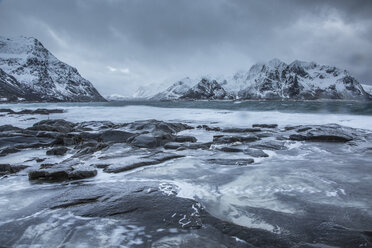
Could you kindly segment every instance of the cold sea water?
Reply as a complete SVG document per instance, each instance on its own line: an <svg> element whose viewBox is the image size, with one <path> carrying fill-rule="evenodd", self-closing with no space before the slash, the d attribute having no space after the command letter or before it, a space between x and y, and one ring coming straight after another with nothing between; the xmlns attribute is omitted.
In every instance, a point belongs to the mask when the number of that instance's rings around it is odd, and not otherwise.
<svg viewBox="0 0 372 248"><path fill-rule="evenodd" d="M26 128L44 119L61 119L75 123L99 121L108 121L118 124L153 119L161 121L183 123L193 127L177 134L196 137L197 142L212 143L209 149L178 149L172 152L183 156L175 159L118 173L107 173L98 167L96 177L60 182L34 182L29 180L27 171L40 166L35 157L49 164L65 162L74 156L69 152L62 156L46 156L46 147L23 150L0 157L0 164L26 165L31 167L16 174L0 177L0 247L271 247L372 247L372 102L316 101L192 101L182 102L122 101L98 103L56 103L2 104L0 108L16 110L44 108L53 109L63 109L64 113L37 115L1 114L0 124ZM220 144L213 143L215 136L222 135L239 136L246 135L235 131L222 133L221 129L250 128L255 124L278 124L275 128L263 128L258 146L267 156L252 156L244 152L223 150ZM357 137L351 142L313 142L287 139L288 132L297 126L328 125L328 131L335 123ZM134 156L128 145L119 143L80 159L79 163L89 166L100 163L119 164L138 158ZM236 142L227 146L244 150L252 144ZM254 162L243 166L228 162L242 160L252 158ZM125 210L109 214L114 209Z"/></svg>

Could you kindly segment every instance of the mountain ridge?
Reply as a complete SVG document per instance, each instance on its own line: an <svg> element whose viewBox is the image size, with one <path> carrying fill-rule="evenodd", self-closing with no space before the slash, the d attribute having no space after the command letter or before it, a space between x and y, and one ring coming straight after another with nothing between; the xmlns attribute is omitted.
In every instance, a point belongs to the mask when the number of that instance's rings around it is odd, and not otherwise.
<svg viewBox="0 0 372 248"><path fill-rule="evenodd" d="M203 77L197 82L194 81L194 85L186 84L182 84L182 80L176 82L165 90L154 95L149 99L164 100L229 100L233 99L246 100L312 100L327 99L350 100L372 100L372 97L354 77L347 71L333 66L321 65L314 62L308 62L296 60L289 64L287 64L277 58L264 63L259 63L254 65L247 71L241 71L236 73L230 77L216 79L212 77ZM177 94L172 94L177 89ZM214 90L210 89L212 84Z"/></svg>
<svg viewBox="0 0 372 248"><path fill-rule="evenodd" d="M77 69L59 60L36 39L32 37L5 38L0 36L0 98L4 101L50 101L54 102L65 101L106 101L99 93L91 83L80 75Z"/></svg>

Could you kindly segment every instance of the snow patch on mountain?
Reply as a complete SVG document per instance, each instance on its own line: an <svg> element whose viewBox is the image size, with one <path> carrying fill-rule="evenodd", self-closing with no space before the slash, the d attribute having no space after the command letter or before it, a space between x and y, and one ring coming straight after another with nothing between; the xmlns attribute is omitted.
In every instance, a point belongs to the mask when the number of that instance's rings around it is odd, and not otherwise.
<svg viewBox="0 0 372 248"><path fill-rule="evenodd" d="M25 93L26 100L37 101L103 101L105 100L98 92L89 81L83 78L79 73L76 68L70 66L60 61L43 46L37 39L30 37L21 37L9 39L9 38L0 37L0 68L5 73L16 80L10 84L6 81L2 81L3 86L4 84L12 85Z"/></svg>
<svg viewBox="0 0 372 248"><path fill-rule="evenodd" d="M342 70L333 66L320 65L314 62L295 61L289 64L287 64L277 58L264 63L254 64L248 71L241 71L234 74L233 76L224 78L219 77L215 78L211 77L205 78L196 83L191 80L195 86L185 85L178 82L174 84L166 90L156 95L156 99L164 100L177 99L207 99L211 100L224 99L269 99L273 100L282 99L308 100L327 99L362 100L368 99L372 99L372 96L364 90L362 85L345 70Z"/></svg>

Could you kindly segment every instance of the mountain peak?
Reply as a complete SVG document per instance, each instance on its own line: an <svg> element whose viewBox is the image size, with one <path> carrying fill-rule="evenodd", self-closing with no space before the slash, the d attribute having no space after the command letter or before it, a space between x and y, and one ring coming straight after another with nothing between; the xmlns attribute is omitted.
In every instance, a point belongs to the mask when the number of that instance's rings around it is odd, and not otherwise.
<svg viewBox="0 0 372 248"><path fill-rule="evenodd" d="M248 72L238 72L229 78L203 77L191 88L184 94L178 94L176 99L209 100L232 99L288 99L305 100L328 99L361 100L372 99L372 96L367 93L359 83L344 70L339 69L333 66L320 65L314 62L308 62L296 60L289 65L278 59L273 59L265 63L261 63L253 65ZM163 92L162 95L166 96L168 92Z"/></svg>
<svg viewBox="0 0 372 248"><path fill-rule="evenodd" d="M70 66L60 61L45 48L40 41L32 37L18 36L20 37L10 38L0 37L0 68L8 75L1 78L1 88L13 88L3 92L19 92L12 95L5 93L1 97L9 99L14 99L18 98L33 101L103 101L105 100L98 92L89 81L81 77L76 68Z"/></svg>
<svg viewBox="0 0 372 248"><path fill-rule="evenodd" d="M272 59L266 63L266 65L276 68L280 66L281 66L285 65L286 67L286 63L285 63L279 59L277 58L273 58L275 59Z"/></svg>

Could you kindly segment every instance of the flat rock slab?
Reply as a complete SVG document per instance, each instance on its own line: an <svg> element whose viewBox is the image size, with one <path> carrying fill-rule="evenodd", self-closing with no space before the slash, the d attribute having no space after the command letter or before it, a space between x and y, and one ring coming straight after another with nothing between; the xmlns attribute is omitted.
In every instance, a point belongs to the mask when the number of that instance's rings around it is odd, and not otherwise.
<svg viewBox="0 0 372 248"><path fill-rule="evenodd" d="M254 159L249 158L247 159L208 159L207 161L212 164L223 165L232 165L245 166L254 163Z"/></svg>
<svg viewBox="0 0 372 248"><path fill-rule="evenodd" d="M285 146L285 142L275 141L263 141L258 143L252 144L248 147L251 148L253 148L263 150L284 150L288 148Z"/></svg>
<svg viewBox="0 0 372 248"><path fill-rule="evenodd" d="M166 161L178 158L184 157L184 155L175 154L171 153L164 153L160 152L162 153L151 154L153 155L141 156L133 156L125 157L121 159L120 164L117 164L111 165L105 168L104 171L110 173L117 173L134 169L146 166L154 165L162 163Z"/></svg>
<svg viewBox="0 0 372 248"><path fill-rule="evenodd" d="M193 149L191 150L200 149L209 149L212 143L210 142L205 143L199 142L191 142L193 143L187 142L183 143L177 142L169 142L164 145L165 150L166 149Z"/></svg>
<svg viewBox="0 0 372 248"><path fill-rule="evenodd" d="M277 128L278 126L278 124L253 124L252 127L255 128Z"/></svg>
<svg viewBox="0 0 372 248"><path fill-rule="evenodd" d="M342 143L347 142L353 140L353 137L349 135L341 133L334 132L320 131L309 131L309 132L303 135L304 134L293 134L289 136L290 141L291 140L300 141L305 141L324 142L338 142Z"/></svg>
<svg viewBox="0 0 372 248"><path fill-rule="evenodd" d="M29 167L30 166L22 165L18 165L4 164L0 164L0 176L10 174L16 173L20 171Z"/></svg>
<svg viewBox="0 0 372 248"><path fill-rule="evenodd" d="M259 128L252 127L254 128L228 128L222 129L222 132L235 133L245 133L255 132L259 132L263 131Z"/></svg>
<svg viewBox="0 0 372 248"><path fill-rule="evenodd" d="M97 175L97 170L88 168L74 169L70 167L63 168L60 166L55 166L57 167L51 166L50 168L46 168L46 166L44 166L45 169L30 171L28 175L30 180L44 181L51 182L55 182L71 180L75 180L93 177Z"/></svg>
<svg viewBox="0 0 372 248"><path fill-rule="evenodd" d="M213 142L216 143L227 143L244 142L253 142L259 140L260 138L254 135L238 136L220 135L217 135L213 136Z"/></svg>
<svg viewBox="0 0 372 248"><path fill-rule="evenodd" d="M255 149L247 148L248 149L244 149L244 153L248 155L256 158L263 157L269 157L269 155L263 151L259 149Z"/></svg>

